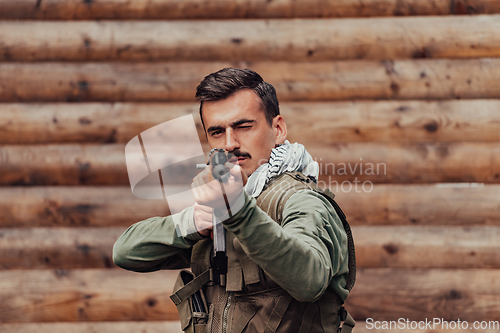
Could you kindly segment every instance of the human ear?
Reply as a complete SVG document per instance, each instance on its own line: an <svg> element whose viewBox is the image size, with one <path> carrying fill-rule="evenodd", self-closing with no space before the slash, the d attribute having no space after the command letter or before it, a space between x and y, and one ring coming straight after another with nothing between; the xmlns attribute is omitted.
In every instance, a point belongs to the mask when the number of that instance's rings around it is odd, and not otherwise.
<svg viewBox="0 0 500 333"><path fill-rule="evenodd" d="M287 129L286 124L284 119L281 115L277 115L277 116L273 118L273 128L275 139L275 144L276 146L280 144L284 143L287 137Z"/></svg>

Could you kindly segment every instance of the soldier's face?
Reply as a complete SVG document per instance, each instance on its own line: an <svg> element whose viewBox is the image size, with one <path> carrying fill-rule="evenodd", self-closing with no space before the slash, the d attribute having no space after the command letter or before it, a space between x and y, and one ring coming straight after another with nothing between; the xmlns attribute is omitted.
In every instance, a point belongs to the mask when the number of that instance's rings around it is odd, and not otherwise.
<svg viewBox="0 0 500 333"><path fill-rule="evenodd" d="M274 117L272 127L268 123L261 105L261 99L253 90L243 89L223 100L203 102L202 114L210 148L223 148L237 156L237 162L249 177L261 164L268 162L273 147L284 142L286 138L286 125L281 115Z"/></svg>

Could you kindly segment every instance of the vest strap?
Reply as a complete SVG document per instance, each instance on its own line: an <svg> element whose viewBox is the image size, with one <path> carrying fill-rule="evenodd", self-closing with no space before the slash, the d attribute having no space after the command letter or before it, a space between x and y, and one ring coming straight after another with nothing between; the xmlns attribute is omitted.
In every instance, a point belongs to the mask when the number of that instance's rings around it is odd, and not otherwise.
<svg viewBox="0 0 500 333"><path fill-rule="evenodd" d="M351 333L355 325L355 322L351 315L345 310L346 317L340 329L340 333Z"/></svg>
<svg viewBox="0 0 500 333"><path fill-rule="evenodd" d="M352 234L349 223L348 223L345 215L341 209L337 202L333 200L329 200L340 218L342 222L347 236L348 244L348 262L349 272L346 284L346 289L351 291L355 283L356 279L356 264L355 247ZM326 191L327 195L332 193L327 189Z"/></svg>
<svg viewBox="0 0 500 333"><path fill-rule="evenodd" d="M256 314L256 310L250 305L248 303L244 303L240 306L244 307L244 310L238 319L236 320L232 330L235 333L240 333L244 330L248 323L254 316Z"/></svg>
<svg viewBox="0 0 500 333"><path fill-rule="evenodd" d="M244 282L246 284L252 284L260 282L259 266L252 261L246 254L243 250L241 244L236 237L233 241L233 245L236 252L239 257L239 261L241 265L241 268L243 272Z"/></svg>
<svg viewBox="0 0 500 333"><path fill-rule="evenodd" d="M307 333L311 330L313 320L317 310L316 304L312 302L310 302L307 306L304 312L301 325L299 329L298 333Z"/></svg>
<svg viewBox="0 0 500 333"><path fill-rule="evenodd" d="M355 283L356 277L356 265L355 248L351 230L348 222L345 215L340 207L334 199L335 195L328 189L322 189L315 183L310 179L306 177L299 172L295 171L291 172L284 173L299 181L306 187L310 189L323 195L332 205L337 214L342 222L345 231L347 236L348 246L348 263L349 271L345 288L350 291L351 291ZM283 206L280 205L277 207L278 211L277 216L282 215Z"/></svg>
<svg viewBox="0 0 500 333"><path fill-rule="evenodd" d="M282 318L288 307L291 301L292 297L288 294L283 294L279 296L279 297L273 309L270 317L266 325L266 329L265 329L264 333L275 333L278 327L281 322Z"/></svg>
<svg viewBox="0 0 500 333"><path fill-rule="evenodd" d="M228 265L228 268L226 284L226 291L240 291L242 290L243 282L243 274L241 266L232 264L233 265Z"/></svg>
<svg viewBox="0 0 500 333"><path fill-rule="evenodd" d="M191 281L187 284L178 290L170 296L171 299L174 303L177 306L197 291L201 289L206 283L210 281L210 270L206 270L205 272L196 277Z"/></svg>
<svg viewBox="0 0 500 333"><path fill-rule="evenodd" d="M235 252L233 244L235 238L233 233L229 232L225 232L226 242L226 251L228 259L228 264L226 285L225 287L226 291L238 291L242 290L243 279L240 262L238 257Z"/></svg>

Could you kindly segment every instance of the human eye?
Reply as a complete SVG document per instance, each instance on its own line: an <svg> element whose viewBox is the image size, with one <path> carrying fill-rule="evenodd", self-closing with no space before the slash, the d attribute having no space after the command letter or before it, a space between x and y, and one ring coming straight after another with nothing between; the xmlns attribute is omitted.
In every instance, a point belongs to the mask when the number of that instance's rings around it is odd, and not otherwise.
<svg viewBox="0 0 500 333"><path fill-rule="evenodd" d="M222 132L221 130L220 130L216 130L212 132L211 131L211 136L218 136L223 133Z"/></svg>

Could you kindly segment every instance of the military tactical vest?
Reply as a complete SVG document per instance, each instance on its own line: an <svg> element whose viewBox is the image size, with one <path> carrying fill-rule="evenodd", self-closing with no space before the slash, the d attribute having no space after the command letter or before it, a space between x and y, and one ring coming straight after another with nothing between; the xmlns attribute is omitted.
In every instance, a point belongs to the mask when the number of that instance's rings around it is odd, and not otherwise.
<svg viewBox="0 0 500 333"><path fill-rule="evenodd" d="M227 283L225 288L211 282L210 271L213 243L209 237L200 241L192 248L191 267L192 273L184 270L181 274L194 274L194 279L187 284L179 277L174 288L175 292L171 297L179 311L182 329L186 332L203 333L265 333L269 332L284 333L296 332L301 333L311 332L338 333L341 320L343 321L342 332L350 332L355 323L342 306L342 301L330 287L316 302L299 302L275 282L256 264L246 255L238 241L231 232L226 231L226 248L228 259ZM328 190L321 189L309 178L298 172L286 172L272 179L257 198L257 205L275 221L281 224L283 211L286 201L296 192L303 189L309 189L324 195L332 205L342 221L348 238L348 254L349 274L346 287L350 292L354 284L356 268L354 246L350 229L344 214L334 200L334 195ZM203 290L202 296L207 312L203 313L194 312L191 297L195 290Z"/></svg>

